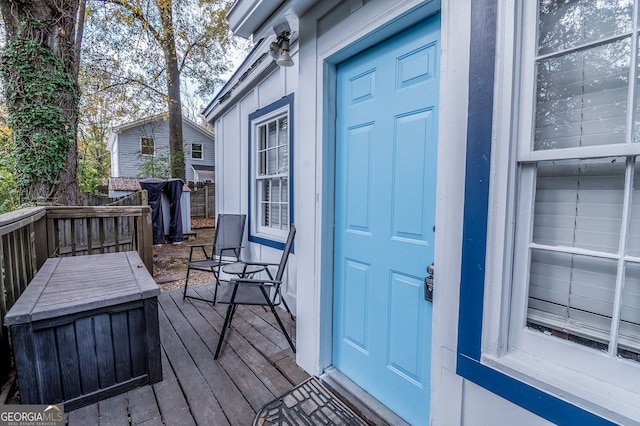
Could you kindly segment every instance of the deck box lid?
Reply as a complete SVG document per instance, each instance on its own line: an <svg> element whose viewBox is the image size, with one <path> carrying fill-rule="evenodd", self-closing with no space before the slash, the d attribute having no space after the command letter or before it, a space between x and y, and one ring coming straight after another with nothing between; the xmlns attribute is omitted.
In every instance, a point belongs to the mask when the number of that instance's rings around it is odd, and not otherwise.
<svg viewBox="0 0 640 426"><path fill-rule="evenodd" d="M128 302L157 296L160 292L157 285L145 267L136 251L48 259L7 314L4 321L6 326L14 325L63 316Z"/></svg>

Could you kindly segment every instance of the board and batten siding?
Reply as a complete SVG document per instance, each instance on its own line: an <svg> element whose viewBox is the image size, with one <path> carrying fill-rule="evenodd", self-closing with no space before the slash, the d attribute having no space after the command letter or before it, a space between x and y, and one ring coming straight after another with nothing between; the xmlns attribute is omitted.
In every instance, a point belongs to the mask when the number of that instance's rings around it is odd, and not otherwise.
<svg viewBox="0 0 640 426"><path fill-rule="evenodd" d="M248 118L250 114L273 103L285 96L297 92L298 80L297 64L290 68L281 68L274 65L266 71L260 74L258 78L235 104L217 118L214 122L217 158L215 176L216 182L224 182L216 187L216 213L248 213L249 205L248 195L249 179L248 161L249 157L249 125ZM249 243L245 239L243 255L246 259L257 260L265 262L280 262L281 250L255 243ZM287 302L295 315L297 288L296 258L295 253L289 258L286 275L288 283L282 288ZM297 149L303 149L297 142L297 127L294 126L293 146L294 158L289 160L294 173L298 166L295 158ZM295 201L297 194L294 186L293 207L295 224L297 218ZM297 237L295 247L306 243ZM295 63L297 63L297 50L291 54ZM294 97L294 115L298 99Z"/></svg>
<svg viewBox="0 0 640 426"><path fill-rule="evenodd" d="M160 119L155 121L144 123L137 126L122 130L116 135L117 139L112 148L112 176L117 177L137 177L140 173L140 167L146 159L140 153L141 148L140 143L142 137L152 137L155 142L155 157L169 153L169 132L168 121ZM187 181L194 181L194 174L191 164L213 166L215 163L215 154L213 138L189 123L183 122L183 134L185 158L185 174ZM203 159L193 160L191 156L191 147L194 143L203 145Z"/></svg>

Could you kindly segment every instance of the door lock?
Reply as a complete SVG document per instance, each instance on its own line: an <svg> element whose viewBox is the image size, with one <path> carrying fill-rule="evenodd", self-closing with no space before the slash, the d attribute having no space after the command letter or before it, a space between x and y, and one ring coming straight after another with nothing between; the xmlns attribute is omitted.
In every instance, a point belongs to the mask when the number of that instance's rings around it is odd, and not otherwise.
<svg viewBox="0 0 640 426"><path fill-rule="evenodd" d="M424 297L425 301L433 302L433 294L434 278L433 273L434 275L434 265L433 263L426 268L427 276L424 280Z"/></svg>

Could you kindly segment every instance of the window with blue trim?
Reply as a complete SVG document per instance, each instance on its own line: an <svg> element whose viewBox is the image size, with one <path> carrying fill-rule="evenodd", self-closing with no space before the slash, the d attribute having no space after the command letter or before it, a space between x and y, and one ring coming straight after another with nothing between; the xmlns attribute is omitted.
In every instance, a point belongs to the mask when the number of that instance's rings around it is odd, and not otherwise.
<svg viewBox="0 0 640 426"><path fill-rule="evenodd" d="M250 212L249 223L249 240L255 242L278 247L285 241L292 219L292 173L291 166L292 144L292 117L293 95L289 95L272 104L253 113L249 117L250 151L251 155L249 199Z"/></svg>
<svg viewBox="0 0 640 426"><path fill-rule="evenodd" d="M498 9L498 43L514 47L497 59L495 93L470 91L464 238L460 310L458 373L548 420L561 424L628 424L640 422L640 209L640 87L640 14L638 0L605 1L577 0L541 0L537 2L504 1ZM473 39L478 44L471 61L471 82L484 80L488 87L493 87L493 69L480 69L475 61L481 56L492 66L496 46L485 39ZM486 110L487 98L495 102L493 128ZM486 35L491 18L471 21L481 23L480 35ZM485 265L484 275L479 277L477 266ZM480 1L496 7L496 1ZM478 14L483 5L473 6Z"/></svg>

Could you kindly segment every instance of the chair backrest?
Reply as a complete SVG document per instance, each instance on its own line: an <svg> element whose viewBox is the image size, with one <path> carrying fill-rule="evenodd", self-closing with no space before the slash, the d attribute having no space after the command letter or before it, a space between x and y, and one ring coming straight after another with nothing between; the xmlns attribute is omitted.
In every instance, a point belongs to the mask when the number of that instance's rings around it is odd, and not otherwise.
<svg viewBox="0 0 640 426"><path fill-rule="evenodd" d="M295 225L291 224L288 236L278 268L275 278L275 280L280 281L282 280L286 266L289 255L291 251L293 245L293 241L296 233Z"/></svg>
<svg viewBox="0 0 640 426"><path fill-rule="evenodd" d="M216 256L232 256L232 251L229 249L233 249L233 255L238 259L240 255L240 247L242 246L244 231L246 220L246 215L242 214L219 214L218 218L213 246L213 254Z"/></svg>

